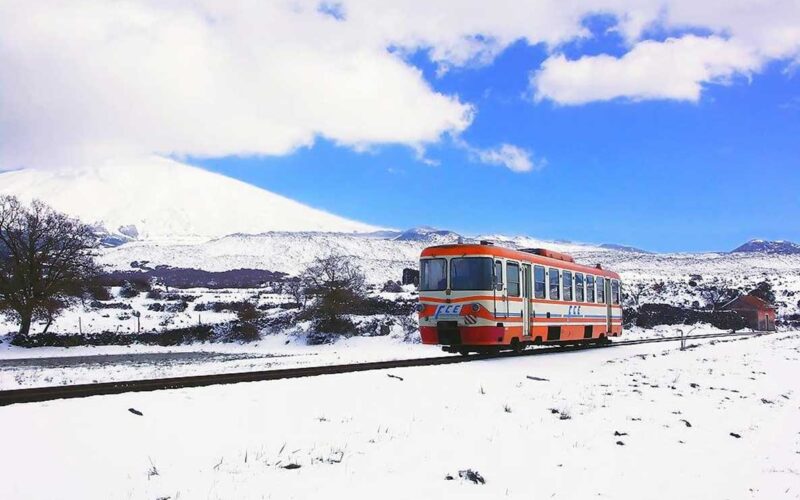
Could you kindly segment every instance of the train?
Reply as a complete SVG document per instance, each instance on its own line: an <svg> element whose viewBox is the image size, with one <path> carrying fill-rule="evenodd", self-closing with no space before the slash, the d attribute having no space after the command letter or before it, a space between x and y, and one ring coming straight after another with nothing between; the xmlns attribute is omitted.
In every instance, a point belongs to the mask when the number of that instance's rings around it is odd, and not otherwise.
<svg viewBox="0 0 800 500"><path fill-rule="evenodd" d="M578 264L570 255L541 248L513 249L498 246L488 240L479 243L438 245L425 248L420 255L419 300L417 307L421 340L425 344L440 345L444 351L465 354L473 352L486 353L504 350L521 351L532 345L558 344L603 343L622 334L621 280L619 275L598 265L590 266Z"/></svg>

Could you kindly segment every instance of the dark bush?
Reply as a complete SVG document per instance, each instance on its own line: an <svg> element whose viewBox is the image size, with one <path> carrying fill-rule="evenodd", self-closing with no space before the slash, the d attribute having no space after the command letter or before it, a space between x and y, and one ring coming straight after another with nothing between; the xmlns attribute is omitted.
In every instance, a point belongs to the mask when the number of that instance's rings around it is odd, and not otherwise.
<svg viewBox="0 0 800 500"><path fill-rule="evenodd" d="M644 328L651 328L658 325L667 325L707 323L717 328L727 330L737 330L745 328L747 324L739 314L731 311L700 311L673 306L666 304L643 304L635 315L635 325Z"/></svg>
<svg viewBox="0 0 800 500"><path fill-rule="evenodd" d="M114 299L107 287L99 285L95 285L89 287L87 291L90 298L96 301L106 301Z"/></svg>
<svg viewBox="0 0 800 500"><path fill-rule="evenodd" d="M227 335L227 340L231 341L246 342L252 342L260 339L261 320L264 314L256 308L254 303L248 302L242 302L237 313L237 321L233 323Z"/></svg>
<svg viewBox="0 0 800 500"><path fill-rule="evenodd" d="M105 303L97 301L93 301L88 305L92 308L97 309L132 309L132 305L124 303L121 302Z"/></svg>
<svg viewBox="0 0 800 500"><path fill-rule="evenodd" d="M129 282L125 282L122 286L119 292L119 296L125 298L132 298L138 296L140 292L133 283Z"/></svg>
<svg viewBox="0 0 800 500"><path fill-rule="evenodd" d="M314 321L312 328L315 333L323 334L344 335L353 334L357 333L356 325L347 317L336 317L334 318L319 318Z"/></svg>
<svg viewBox="0 0 800 500"><path fill-rule="evenodd" d="M419 284L419 270L410 268L404 268L402 272L402 284L405 285L412 284L418 286Z"/></svg>
<svg viewBox="0 0 800 500"><path fill-rule="evenodd" d="M157 289L152 289L146 293L146 298L154 300L160 300L164 297L161 291Z"/></svg>
<svg viewBox="0 0 800 500"><path fill-rule="evenodd" d="M165 310L164 304L156 302L148 306L148 310L156 312L160 312Z"/></svg>
<svg viewBox="0 0 800 500"><path fill-rule="evenodd" d="M385 282L382 288L382 292L397 293L403 292L403 289L400 283L396 281L388 280L390 281Z"/></svg>
<svg viewBox="0 0 800 500"><path fill-rule="evenodd" d="M175 313L184 312L188 307L188 303L184 301L168 304L163 309L168 312Z"/></svg>
<svg viewBox="0 0 800 500"><path fill-rule="evenodd" d="M415 310L417 301L412 299L390 300L377 297L368 297L360 300L352 304L348 311L349 314L362 315L375 315L379 314L394 315L411 315Z"/></svg>
<svg viewBox="0 0 800 500"><path fill-rule="evenodd" d="M73 335L62 335L51 333L26 336L17 336L12 340L12 344L22 347L61 347L140 344L169 346L195 342L205 342L214 339L214 327L206 325L199 325L194 327L176 329L159 332L145 332L137 334L120 334L112 332L107 332L95 334Z"/></svg>

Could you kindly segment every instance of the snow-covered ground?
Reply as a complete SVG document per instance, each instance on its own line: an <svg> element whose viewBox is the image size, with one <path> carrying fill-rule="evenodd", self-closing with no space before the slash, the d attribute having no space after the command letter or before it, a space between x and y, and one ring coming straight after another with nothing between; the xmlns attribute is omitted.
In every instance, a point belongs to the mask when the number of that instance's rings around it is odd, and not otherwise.
<svg viewBox="0 0 800 500"><path fill-rule="evenodd" d="M800 334L781 333L757 338L697 342L696 347L680 352L674 344L646 345L432 367L404 369L16 405L0 408L2 435L0 498L276 498L468 498L753 499L800 498L800 377Z"/></svg>
<svg viewBox="0 0 800 500"><path fill-rule="evenodd" d="M305 344L305 338L282 334L265 336L261 341L246 344L226 343L192 344L168 347L136 345L132 346L118 346L54 348L21 348L0 343L0 390L60 385L117 381L277 369L440 356L444 354L438 347L406 342L398 335L343 338L333 344L310 346Z"/></svg>
<svg viewBox="0 0 800 500"><path fill-rule="evenodd" d="M243 344L231 343L198 343L168 347L139 345L123 346L99 346L25 348L0 343L0 390L73 384L90 383L262 370L429 357L445 355L438 347L405 341L399 332L393 335L374 337L356 337L343 338L332 344L309 346L302 335L278 334L265 336L261 341ZM686 336L722 332L711 325L665 325L650 329L632 327L619 340L680 336L682 330Z"/></svg>

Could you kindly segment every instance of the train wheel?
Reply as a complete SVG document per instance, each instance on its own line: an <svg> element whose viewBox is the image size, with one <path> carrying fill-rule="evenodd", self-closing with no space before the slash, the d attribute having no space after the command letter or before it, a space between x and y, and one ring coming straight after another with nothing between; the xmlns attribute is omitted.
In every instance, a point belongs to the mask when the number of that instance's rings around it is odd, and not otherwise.
<svg viewBox="0 0 800 500"><path fill-rule="evenodd" d="M520 342L518 338L513 338L511 341L510 346L513 352L518 353L520 353L525 350L526 346L526 345L521 342Z"/></svg>
<svg viewBox="0 0 800 500"><path fill-rule="evenodd" d="M465 356L469 355L470 351L468 349L462 348L458 350L458 353L463 356Z"/></svg>

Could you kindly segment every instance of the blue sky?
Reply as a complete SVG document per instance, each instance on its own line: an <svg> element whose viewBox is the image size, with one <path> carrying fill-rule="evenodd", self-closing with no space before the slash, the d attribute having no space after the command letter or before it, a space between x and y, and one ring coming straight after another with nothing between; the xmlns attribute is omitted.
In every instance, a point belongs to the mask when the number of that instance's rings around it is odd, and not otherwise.
<svg viewBox="0 0 800 500"><path fill-rule="evenodd" d="M378 225L400 228L428 225L469 233L525 234L548 239L623 243L657 251L728 250L751 238L800 240L800 79L781 62L774 62L750 79L739 76L726 84L706 84L699 102L667 100L632 101L626 98L569 107L532 99L528 76L547 56L545 49L517 42L486 66L457 68L437 78L435 66L422 51L409 58L436 91L456 95L477 108L475 120L460 136L475 148L508 142L532 151L534 158L547 160L541 170L521 173L477 162L451 138L426 148L425 157L440 163L432 166L421 161L412 149L404 146L372 146L364 153L323 140L283 157L228 158L209 160L193 159L196 163L334 213ZM623 50L613 36L575 47L575 54L614 53Z"/></svg>
<svg viewBox="0 0 800 500"><path fill-rule="evenodd" d="M524 234L547 239L622 243L660 251L727 250L753 237L800 241L800 25L800 3L783 0L497 0L410 0L390 3L371 0L293 0L289 2L125 1L84 0L80 5L51 0L0 3L0 171L21 168L61 168L162 155L194 163L343 216L386 227L436 226L466 233Z"/></svg>

